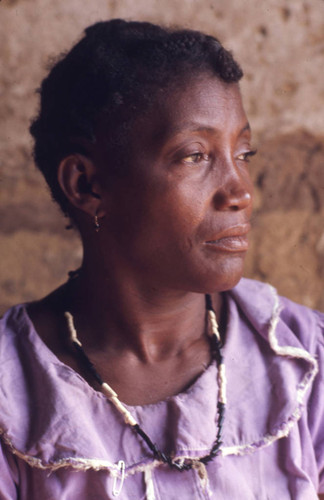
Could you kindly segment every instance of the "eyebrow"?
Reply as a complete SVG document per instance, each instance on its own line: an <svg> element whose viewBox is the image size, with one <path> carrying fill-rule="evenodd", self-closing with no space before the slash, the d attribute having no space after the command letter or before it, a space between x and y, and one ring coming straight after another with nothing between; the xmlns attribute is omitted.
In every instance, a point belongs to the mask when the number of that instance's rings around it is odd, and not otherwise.
<svg viewBox="0 0 324 500"><path fill-rule="evenodd" d="M214 127L204 126L197 126L197 124L193 122L193 123L188 124L188 126L184 128L180 127L174 129L171 135L185 131L198 132L205 132L214 133L218 131L213 128ZM238 137L242 135L247 131L251 131L251 127L248 121L242 128L239 132Z"/></svg>
<svg viewBox="0 0 324 500"><path fill-rule="evenodd" d="M172 139L179 134L182 134L189 131L193 133L198 132L206 132L210 134L220 133L220 131L216 130L212 127L206 125L206 126L199 124L196 122L188 122L185 127L183 125L178 127L174 127L172 130L168 131L167 135L161 130L156 134L155 138L161 145L161 139L164 146L163 147L167 144L171 137ZM247 131L251 130L249 122L247 122L238 133L238 137L240 137Z"/></svg>

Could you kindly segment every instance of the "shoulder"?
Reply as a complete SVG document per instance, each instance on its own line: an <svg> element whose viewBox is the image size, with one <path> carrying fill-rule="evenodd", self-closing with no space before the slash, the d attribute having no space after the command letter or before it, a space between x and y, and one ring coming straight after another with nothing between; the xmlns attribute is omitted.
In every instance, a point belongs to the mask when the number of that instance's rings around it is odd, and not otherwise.
<svg viewBox="0 0 324 500"><path fill-rule="evenodd" d="M10 308L0 319L0 345L2 345L2 349L0 349L0 356L8 356L8 349L12 349L15 345L17 347L18 341L24 339L32 329L32 325L30 321L26 312L25 304L20 304Z"/></svg>
<svg viewBox="0 0 324 500"><path fill-rule="evenodd" d="M11 344L15 339L16 345L24 346L24 348L30 348L34 343L38 344L40 340L55 354L61 349L61 339L60 332L64 331L65 323L64 315L62 313L64 309L62 302L64 295L64 289L65 285L63 285L45 297L36 301L21 304L11 307L0 319L0 342L9 341Z"/></svg>
<svg viewBox="0 0 324 500"><path fill-rule="evenodd" d="M324 348L324 314L320 312L296 303L284 297L279 297L280 305L280 317L282 322L299 338L301 342L310 352L314 352L319 348Z"/></svg>
<svg viewBox="0 0 324 500"><path fill-rule="evenodd" d="M323 349L324 345L324 314L299 304L279 295L276 289L269 284L247 279L242 279L238 285L230 292L242 312L249 320L258 332L268 339L271 325L274 327L277 340L281 344L292 345L296 347L302 347L312 354L316 354L319 349Z"/></svg>
<svg viewBox="0 0 324 500"><path fill-rule="evenodd" d="M324 491L324 350L324 314L280 296L271 285L251 280L243 279L229 294L237 306L242 326L246 325L253 334L250 339L261 341L259 357L267 355L265 363L265 370L268 374L267 380L271 385L271 394L274 398L268 406L273 413L279 409L278 429L285 429L284 435L288 436L293 422L299 422L297 427L300 431L299 440L303 448L303 452L310 449L316 461L321 487L320 492ZM254 359L255 366L259 359ZM264 394L268 394L265 387ZM258 401L260 407L261 397ZM269 358L269 347L271 354Z"/></svg>

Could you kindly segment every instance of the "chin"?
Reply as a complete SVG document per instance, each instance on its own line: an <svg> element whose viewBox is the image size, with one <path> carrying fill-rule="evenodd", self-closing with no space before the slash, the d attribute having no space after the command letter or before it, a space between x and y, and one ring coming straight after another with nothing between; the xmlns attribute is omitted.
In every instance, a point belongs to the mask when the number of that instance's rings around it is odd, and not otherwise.
<svg viewBox="0 0 324 500"><path fill-rule="evenodd" d="M200 293L208 293L223 292L231 289L235 287L243 276L244 262L244 257L241 256L233 260L232 258L230 262L224 262L220 265L213 269L206 270L206 272L200 274L200 278L203 278L200 281L201 284L200 289Z"/></svg>
<svg viewBox="0 0 324 500"><path fill-rule="evenodd" d="M242 274L235 279L230 279L219 281L206 287L203 293L207 294L205 293L211 294L217 292L224 292L230 290L236 286L242 277Z"/></svg>

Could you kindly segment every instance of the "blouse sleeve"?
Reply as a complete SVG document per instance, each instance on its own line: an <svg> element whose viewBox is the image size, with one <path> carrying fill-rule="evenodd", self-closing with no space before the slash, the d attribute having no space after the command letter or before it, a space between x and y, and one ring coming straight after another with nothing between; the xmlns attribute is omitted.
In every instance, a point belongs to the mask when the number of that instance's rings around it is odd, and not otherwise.
<svg viewBox="0 0 324 500"><path fill-rule="evenodd" d="M0 442L0 500L18 500L18 493L17 484L18 472L16 463L15 458L11 454L7 457L6 451L6 447Z"/></svg>
<svg viewBox="0 0 324 500"><path fill-rule="evenodd" d="M311 433L314 446L314 450L319 473L319 484L318 493L324 493L324 315L318 313L314 313L317 315L319 327L319 333L316 355L319 367L319 371L314 381L312 393L309 400L308 409L309 428Z"/></svg>

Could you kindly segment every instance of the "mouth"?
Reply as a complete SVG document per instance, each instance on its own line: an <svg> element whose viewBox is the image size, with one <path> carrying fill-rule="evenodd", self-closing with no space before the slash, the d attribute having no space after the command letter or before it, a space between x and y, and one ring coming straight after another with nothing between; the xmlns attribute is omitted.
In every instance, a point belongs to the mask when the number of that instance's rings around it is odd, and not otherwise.
<svg viewBox="0 0 324 500"><path fill-rule="evenodd" d="M234 253L241 252L247 252L249 245L248 238L248 234L251 227L249 223L232 226L214 236L216 237L205 242L205 246L219 251L234 252Z"/></svg>

